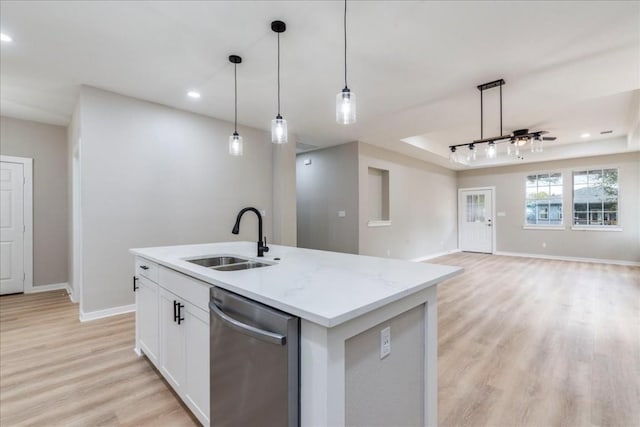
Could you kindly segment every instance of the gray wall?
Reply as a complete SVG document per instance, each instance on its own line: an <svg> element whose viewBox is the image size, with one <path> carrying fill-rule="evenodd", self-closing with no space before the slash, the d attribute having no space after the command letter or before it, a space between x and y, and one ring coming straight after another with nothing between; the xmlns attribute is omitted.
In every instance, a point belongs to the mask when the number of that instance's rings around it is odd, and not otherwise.
<svg viewBox="0 0 640 427"><path fill-rule="evenodd" d="M496 211L506 213L504 217L496 216L496 251L585 258L607 259L640 262L640 152L633 153L574 159L487 169L480 169L458 172L458 188L496 186ZM600 167L619 167L619 220L623 231L581 231L571 230L570 223L572 208L572 171ZM525 180L527 174L562 171L564 181L563 194L564 216L566 229L562 231L538 230L524 230Z"/></svg>
<svg viewBox="0 0 640 427"><path fill-rule="evenodd" d="M297 237L296 192L296 144L293 142L285 144L273 145L273 236L268 240L278 244L295 247L297 244ZM293 141L296 139L289 135L289 141Z"/></svg>
<svg viewBox="0 0 640 427"><path fill-rule="evenodd" d="M33 158L33 268L34 286L63 283L68 282L68 256L66 248L68 247L68 171L67 152L67 130L63 127L4 117L0 117L0 151L2 155Z"/></svg>
<svg viewBox="0 0 640 427"><path fill-rule="evenodd" d="M299 247L358 254L358 159L358 143L354 142L298 155L296 168L297 218L297 235ZM346 217L338 217L338 211L346 211ZM310 159L312 163L304 166L305 159Z"/></svg>
<svg viewBox="0 0 640 427"><path fill-rule="evenodd" d="M456 177L455 172L442 167L370 145L359 143L359 204L360 208L359 235L360 254L403 259L416 259L457 249L457 224ZM368 167L372 167L389 171L389 206L391 225L382 227L371 227L367 226L369 209L368 192Z"/></svg>
<svg viewBox="0 0 640 427"><path fill-rule="evenodd" d="M234 127L230 123L91 88L83 87L80 96L80 122L82 169L83 284L81 309L86 312L131 304L135 301L131 288L133 260L127 249L138 247L240 240L256 241L258 221L250 215L243 219L240 236L231 235L231 231L237 212L247 205L267 210L267 218L273 218L272 203L273 199L272 146L268 132L242 127L238 128L245 142L244 157L230 157L227 152L228 138ZM272 220L266 220L265 233L272 236Z"/></svg>
<svg viewBox="0 0 640 427"><path fill-rule="evenodd" d="M423 383L425 375L425 355L424 306L421 305L347 340L345 346L346 425L351 426L383 427L394 426L413 426L424 425L424 394ZM380 360L380 331L390 325L391 335L391 354Z"/></svg>

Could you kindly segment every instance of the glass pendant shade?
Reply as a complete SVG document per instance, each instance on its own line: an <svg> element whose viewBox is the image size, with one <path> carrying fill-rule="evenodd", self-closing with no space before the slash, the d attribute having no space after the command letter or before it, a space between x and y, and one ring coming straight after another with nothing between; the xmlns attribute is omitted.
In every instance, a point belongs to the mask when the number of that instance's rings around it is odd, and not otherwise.
<svg viewBox="0 0 640 427"><path fill-rule="evenodd" d="M271 136L273 144L280 144L287 143L288 139L287 126L287 121L279 115L271 121Z"/></svg>
<svg viewBox="0 0 640 427"><path fill-rule="evenodd" d="M450 163L457 163L458 161L458 156L454 147L452 147L451 150L449 158Z"/></svg>
<svg viewBox="0 0 640 427"><path fill-rule="evenodd" d="M243 138L235 131L229 138L229 154L233 156L243 156Z"/></svg>
<svg viewBox="0 0 640 427"><path fill-rule="evenodd" d="M344 124L351 124L356 122L356 95L347 88L346 88L337 94L336 99L336 119L337 123Z"/></svg>
<svg viewBox="0 0 640 427"><path fill-rule="evenodd" d="M497 153L496 151L496 147L494 142L489 142L486 149L486 157L490 159L494 159L495 158Z"/></svg>

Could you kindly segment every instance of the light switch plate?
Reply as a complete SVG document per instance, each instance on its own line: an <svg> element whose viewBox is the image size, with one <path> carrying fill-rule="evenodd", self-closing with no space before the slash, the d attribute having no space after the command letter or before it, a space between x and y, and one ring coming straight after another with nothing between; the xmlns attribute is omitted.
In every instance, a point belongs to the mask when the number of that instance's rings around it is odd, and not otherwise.
<svg viewBox="0 0 640 427"><path fill-rule="evenodd" d="M346 217L346 211L342 210L340 211L338 211L338 217Z"/></svg>

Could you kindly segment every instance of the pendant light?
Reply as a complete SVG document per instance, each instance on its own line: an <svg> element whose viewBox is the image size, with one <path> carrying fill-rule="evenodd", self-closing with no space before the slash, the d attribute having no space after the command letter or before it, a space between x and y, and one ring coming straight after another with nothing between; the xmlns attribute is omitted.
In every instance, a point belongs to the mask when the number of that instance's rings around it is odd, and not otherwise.
<svg viewBox="0 0 640 427"><path fill-rule="evenodd" d="M345 0L344 5L344 64L345 86L336 96L336 121L341 124L350 124L356 122L356 97L355 93L351 92L347 84L347 0Z"/></svg>
<svg viewBox="0 0 640 427"><path fill-rule="evenodd" d="M271 121L271 133L272 143L279 144L287 143L288 139L287 128L287 124L286 120L282 118L280 110L280 34L286 30L286 24L281 21L273 21L271 24L271 29L277 33L277 102L278 110L276 118Z"/></svg>
<svg viewBox="0 0 640 427"><path fill-rule="evenodd" d="M235 55L230 55L229 60L234 66L234 104L235 108L234 125L234 130L233 134L229 138L229 154L233 156L243 156L243 141L242 137L238 134L237 129L237 64L240 64L242 61L242 57Z"/></svg>

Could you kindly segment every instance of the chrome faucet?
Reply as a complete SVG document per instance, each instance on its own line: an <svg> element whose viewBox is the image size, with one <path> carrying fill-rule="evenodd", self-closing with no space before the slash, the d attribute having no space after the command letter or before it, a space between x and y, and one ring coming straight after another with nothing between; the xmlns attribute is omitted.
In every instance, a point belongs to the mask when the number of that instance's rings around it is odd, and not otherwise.
<svg viewBox="0 0 640 427"><path fill-rule="evenodd" d="M269 248L266 243L266 236L264 236L264 244L262 240L263 236L262 221L262 216L256 208L252 207L244 208L238 213L235 224L233 228L232 233L237 235L239 232L240 222L242 217L245 212L250 211L254 212L258 218L258 231L257 254L258 257L264 257L264 252L268 252Z"/></svg>

